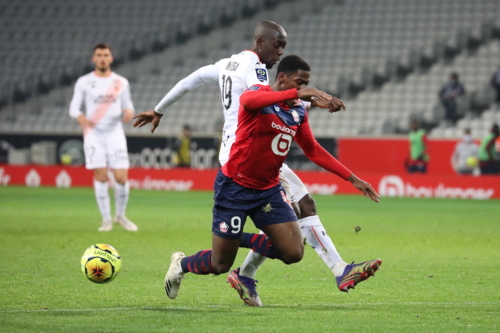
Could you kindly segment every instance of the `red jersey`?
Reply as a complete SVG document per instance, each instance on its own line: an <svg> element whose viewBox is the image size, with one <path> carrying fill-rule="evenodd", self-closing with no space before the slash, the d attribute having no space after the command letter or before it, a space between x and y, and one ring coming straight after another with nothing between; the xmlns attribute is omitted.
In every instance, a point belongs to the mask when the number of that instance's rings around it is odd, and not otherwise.
<svg viewBox="0 0 500 333"><path fill-rule="evenodd" d="M308 122L307 110L301 101L291 108L280 102L298 98L298 91L294 89L274 92L270 86L253 85L241 95L238 116L238 127L236 131L236 139L231 148L229 160L222 168L223 173L237 183L246 187L263 190L276 186L279 182L279 171L289 151L292 141L295 139L307 157L318 165L336 174L344 179L348 178L352 173L329 153L315 140Z"/></svg>

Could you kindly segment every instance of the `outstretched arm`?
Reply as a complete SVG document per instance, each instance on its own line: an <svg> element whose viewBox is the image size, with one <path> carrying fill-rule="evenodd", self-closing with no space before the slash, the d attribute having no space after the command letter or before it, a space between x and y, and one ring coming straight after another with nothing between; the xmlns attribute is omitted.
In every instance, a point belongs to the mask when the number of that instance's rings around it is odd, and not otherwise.
<svg viewBox="0 0 500 333"><path fill-rule="evenodd" d="M362 180L356 176L347 168L334 157L325 150L316 140L313 135L308 122L307 115L298 130L295 139L304 152L307 157L316 164L329 171L350 182L369 199L378 203L380 197L370 184Z"/></svg>
<svg viewBox="0 0 500 333"><path fill-rule="evenodd" d="M133 124L134 127L142 127L148 123L152 123L151 133L152 131L152 134L159 124L161 118L168 108L183 97L187 93L207 84L218 82L218 79L220 64L224 59L215 64L202 67L177 83L165 96L155 108L154 110L147 111L140 114L133 118L137 120Z"/></svg>

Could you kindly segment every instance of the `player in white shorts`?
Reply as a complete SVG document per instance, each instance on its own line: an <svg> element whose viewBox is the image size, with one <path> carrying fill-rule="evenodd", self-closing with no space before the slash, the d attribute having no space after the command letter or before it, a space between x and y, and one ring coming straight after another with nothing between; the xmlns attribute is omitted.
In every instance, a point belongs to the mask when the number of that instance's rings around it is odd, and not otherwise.
<svg viewBox="0 0 500 333"><path fill-rule="evenodd" d="M222 166L227 162L231 146L234 142L238 121L239 100L242 93L253 85L269 85L267 70L278 62L286 44L286 33L282 27L272 21L263 21L258 24L254 32L254 40L252 50L247 50L199 69L177 83L154 109L140 114L135 117L134 127L140 127L152 122L152 133L159 124L161 118L168 108L187 93L206 84L218 82L220 87L225 121L223 131L223 140L220 151L219 159ZM325 263L337 278L344 278L352 266L343 261L330 238L327 234L316 212L315 202L298 176L288 166L283 165L281 174L287 182L282 185L291 189L292 200L298 203L300 210L297 214L303 235ZM264 257L251 251L239 269L232 271L228 278L234 287L233 281L239 277L248 278L253 281L258 267L264 262ZM247 293L235 287L246 304L257 306L263 305L255 291ZM330 99L329 110L333 112L345 109L343 102L337 98L327 95ZM369 184L354 176L352 181L353 185L365 194L372 188ZM364 277L354 281L356 283L368 278L364 273L357 275ZM311 106L316 106L314 101ZM246 288L240 283L241 288Z"/></svg>
<svg viewBox="0 0 500 333"><path fill-rule="evenodd" d="M112 221L108 188L108 179L107 172L108 168L112 170L115 182L115 222L121 224L127 231L138 231L137 226L124 215L129 197L128 169L129 163L127 144L122 124L122 122L130 122L134 114L134 107L131 99L129 83L127 79L111 71L110 65L113 61L111 47L107 44L101 43L94 47L92 60L95 65L95 71L80 77L76 83L73 98L71 102L69 114L78 121L83 130L86 168L94 171L94 186L97 203L103 219L99 231L112 231ZM80 110L83 103L85 107L85 114Z"/></svg>

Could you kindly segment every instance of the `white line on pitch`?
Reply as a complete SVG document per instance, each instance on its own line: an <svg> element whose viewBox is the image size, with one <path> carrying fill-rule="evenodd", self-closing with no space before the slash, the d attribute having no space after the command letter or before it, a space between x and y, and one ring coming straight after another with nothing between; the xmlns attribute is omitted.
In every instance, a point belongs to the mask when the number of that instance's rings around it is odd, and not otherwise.
<svg viewBox="0 0 500 333"><path fill-rule="evenodd" d="M102 311L120 311L143 310L157 310L180 309L192 309L215 308L234 308L234 305L208 305L204 306L177 306L155 307L127 307L105 308L83 309L37 309L33 310L15 309L0 310L0 313L18 312L79 312ZM265 307L280 307L284 308L303 307L330 306L381 306L386 305L390 306L395 305L455 305L500 305L500 302L494 302L476 303L473 302L469 303L350 303L328 304L302 304L280 305L275 304L273 305L265 305Z"/></svg>

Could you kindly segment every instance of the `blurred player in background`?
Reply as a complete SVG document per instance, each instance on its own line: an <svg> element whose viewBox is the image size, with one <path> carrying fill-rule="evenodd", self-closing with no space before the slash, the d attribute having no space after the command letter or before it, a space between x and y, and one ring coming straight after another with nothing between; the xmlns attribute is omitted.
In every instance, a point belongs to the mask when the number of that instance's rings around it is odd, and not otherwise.
<svg viewBox="0 0 500 333"><path fill-rule="evenodd" d="M498 124L493 124L491 128L489 133L482 139L479 149L478 157L480 165L481 174L498 174L500 171L500 160L497 159L497 154L495 144L497 138L500 137L500 129Z"/></svg>
<svg viewBox="0 0 500 333"><path fill-rule="evenodd" d="M240 97L243 91L256 84L269 85L268 73L267 69L272 68L279 60L282 55L287 42L287 35L282 27L272 21L261 21L255 29L252 48L235 55L199 69L180 81L171 89L154 110L148 111L136 116L137 120L133 125L140 127L152 122L152 133L157 127L164 112L187 93L207 84L218 82L220 87L225 121L223 132L223 142L220 150L219 159L221 166L225 164L229 157L229 152L235 139L235 133L238 122L237 115ZM280 173L284 179L283 186L291 188L291 199L299 209L297 214L303 236L337 278L342 276L348 264L344 262L322 224L316 212L316 203L298 176L284 163ZM264 262L265 257L251 251L238 271L231 272L241 277L254 281L257 269ZM330 112L346 109L342 101L330 95ZM254 295L256 303L260 303L258 296Z"/></svg>
<svg viewBox="0 0 500 333"><path fill-rule="evenodd" d="M462 140L456 144L454 151L452 155L451 162L453 169L459 174L472 174L478 163L477 157L478 153L478 145L473 141L470 128L465 128L464 133Z"/></svg>
<svg viewBox="0 0 500 333"><path fill-rule="evenodd" d="M427 151L428 142L427 137L425 130L420 128L420 123L416 120L412 120L410 123L409 141L410 147L410 153L409 157L406 162L406 165L408 173L420 173L425 174L427 171L427 166L429 158Z"/></svg>
<svg viewBox="0 0 500 333"><path fill-rule="evenodd" d="M331 96L314 88L307 88L311 73L309 64L300 57L292 55L284 58L278 67L277 77L272 87L266 84L255 83L241 94L236 135L229 158L217 175L215 182L212 233L212 249L201 251L186 258L182 252L176 252L172 255L171 264L166 276L165 289L169 298L176 298L182 280L186 272L203 275L227 273L233 264L239 247L249 248L265 257L282 260L286 264L296 263L302 259L304 250L303 237L295 214L280 182L280 170L295 138L307 157L316 164L350 182L372 200L378 202L379 196L371 186L357 177L324 149L315 139L309 125L307 111L301 99L307 99L319 107L329 109ZM342 276L337 279L341 290L346 291L373 274L382 263L379 258L355 265L347 265ZM230 274L229 281L247 305L262 306L260 300L256 296L254 279L239 276L238 269ZM243 233L243 229L248 215L257 227L266 234Z"/></svg>
<svg viewBox="0 0 500 333"><path fill-rule="evenodd" d="M114 220L129 231L138 231L137 226L124 215L129 197L128 169L129 163L126 139L121 122L130 122L134 114L134 107L131 99L129 83L127 79L111 71L111 65L113 58L110 45L101 42L94 47L92 60L95 65L94 71L79 78L75 86L73 98L71 102L69 114L78 121L83 130L86 168L94 171L94 186L97 203L103 219L99 231L112 231L112 222L108 184L107 167L112 170L115 182L115 202L116 210ZM82 104L85 104L85 115L81 110Z"/></svg>

